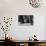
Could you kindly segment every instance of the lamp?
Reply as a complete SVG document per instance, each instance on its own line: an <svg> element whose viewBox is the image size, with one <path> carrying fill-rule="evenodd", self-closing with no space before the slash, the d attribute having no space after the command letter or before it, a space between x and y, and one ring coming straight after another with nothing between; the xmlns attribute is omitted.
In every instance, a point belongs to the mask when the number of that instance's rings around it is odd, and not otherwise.
<svg viewBox="0 0 46 46"><path fill-rule="evenodd" d="M35 8L37 8L41 6L42 6L43 3L45 3L45 0L44 1L42 0L29 0L30 5Z"/></svg>

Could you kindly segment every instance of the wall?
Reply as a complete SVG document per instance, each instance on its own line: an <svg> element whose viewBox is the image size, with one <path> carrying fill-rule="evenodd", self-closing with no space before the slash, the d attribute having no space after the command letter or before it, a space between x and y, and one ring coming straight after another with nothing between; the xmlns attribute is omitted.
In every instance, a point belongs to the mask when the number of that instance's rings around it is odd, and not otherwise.
<svg viewBox="0 0 46 46"><path fill-rule="evenodd" d="M43 15L46 15L45 11L46 13L46 9L44 5L44 7L36 8L31 7L28 0L0 0L0 16L3 17L4 16L9 17L13 17L13 20L12 25L10 31L7 31L11 34L12 34L13 37L16 37L17 40L26 40L30 38L28 37L32 37L35 33L36 34L38 39L40 40L44 40L45 38L45 33L44 35L45 31L43 30L45 30L44 26L45 28L44 24L45 26L45 20L44 22L45 18L44 20L45 16ZM22 26L18 25L18 15L34 15L34 25L32 27L31 25L27 26ZM0 36L0 40L1 39L4 37ZM2 30L1 32L0 34L3 35L1 34L2 32Z"/></svg>

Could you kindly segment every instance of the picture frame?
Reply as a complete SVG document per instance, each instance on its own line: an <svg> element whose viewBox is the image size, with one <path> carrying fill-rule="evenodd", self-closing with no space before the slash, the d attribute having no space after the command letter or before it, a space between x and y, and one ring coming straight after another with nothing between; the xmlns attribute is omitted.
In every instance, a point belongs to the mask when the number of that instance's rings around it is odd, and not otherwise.
<svg viewBox="0 0 46 46"><path fill-rule="evenodd" d="M19 24L24 25L24 24L28 24L33 25L33 15L20 15L19 14L18 19Z"/></svg>

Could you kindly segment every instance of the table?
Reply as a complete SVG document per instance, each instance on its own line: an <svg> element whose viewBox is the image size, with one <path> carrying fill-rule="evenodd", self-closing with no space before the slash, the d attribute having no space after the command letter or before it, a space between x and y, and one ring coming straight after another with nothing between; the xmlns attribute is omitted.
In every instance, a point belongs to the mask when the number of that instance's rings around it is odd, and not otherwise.
<svg viewBox="0 0 46 46"><path fill-rule="evenodd" d="M46 46L46 40L43 40L35 41L23 40L12 40L14 41L10 40L12 41L9 40L7 43L16 45L17 46L21 46L20 44L24 44L22 46L40 46L41 45L42 46Z"/></svg>

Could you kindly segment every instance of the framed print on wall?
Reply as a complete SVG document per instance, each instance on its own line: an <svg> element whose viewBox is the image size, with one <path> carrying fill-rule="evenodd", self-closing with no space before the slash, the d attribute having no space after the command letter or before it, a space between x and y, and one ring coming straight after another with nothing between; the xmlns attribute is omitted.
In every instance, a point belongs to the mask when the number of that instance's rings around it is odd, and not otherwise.
<svg viewBox="0 0 46 46"><path fill-rule="evenodd" d="M20 15L19 14L18 19L19 24L23 25L28 24L29 25L33 25L33 15Z"/></svg>

